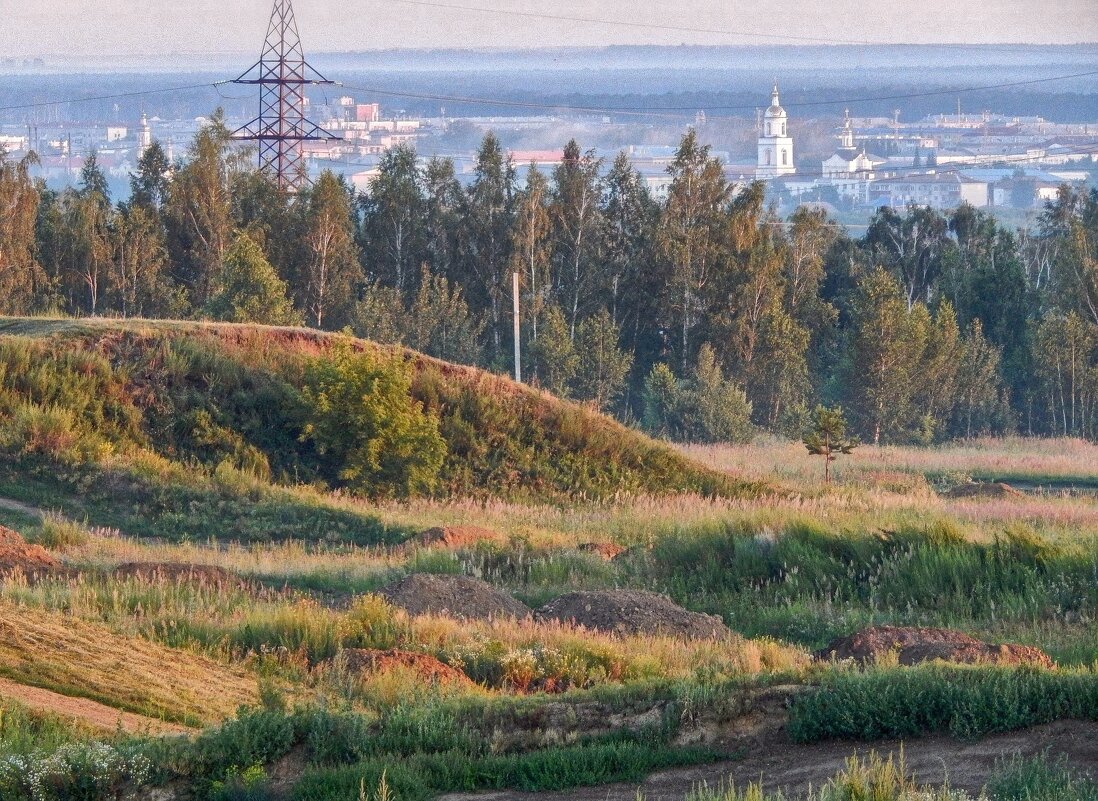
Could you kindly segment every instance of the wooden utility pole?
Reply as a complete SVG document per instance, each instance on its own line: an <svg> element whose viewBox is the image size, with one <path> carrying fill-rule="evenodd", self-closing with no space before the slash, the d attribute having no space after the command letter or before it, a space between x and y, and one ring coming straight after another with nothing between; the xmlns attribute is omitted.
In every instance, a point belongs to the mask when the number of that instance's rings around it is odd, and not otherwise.
<svg viewBox="0 0 1098 801"><path fill-rule="evenodd" d="M522 379L521 362L521 328L520 305L520 277L519 272L514 271L513 278L514 352L514 361L515 381L521 383Z"/></svg>

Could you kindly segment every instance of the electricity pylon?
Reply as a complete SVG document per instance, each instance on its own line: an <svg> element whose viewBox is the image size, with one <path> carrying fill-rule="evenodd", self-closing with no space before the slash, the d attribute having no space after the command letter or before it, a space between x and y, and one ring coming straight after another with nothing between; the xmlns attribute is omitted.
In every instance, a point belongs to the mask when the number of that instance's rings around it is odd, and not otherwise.
<svg viewBox="0 0 1098 801"><path fill-rule="evenodd" d="M270 173L280 189L294 194L307 180L305 159L300 145L308 141L335 141L339 139L306 119L304 87L308 85L333 84L306 62L290 0L275 0L273 10L260 60L233 82L241 84L256 84L260 86L260 112L258 117L234 132L233 139L258 141L260 169Z"/></svg>

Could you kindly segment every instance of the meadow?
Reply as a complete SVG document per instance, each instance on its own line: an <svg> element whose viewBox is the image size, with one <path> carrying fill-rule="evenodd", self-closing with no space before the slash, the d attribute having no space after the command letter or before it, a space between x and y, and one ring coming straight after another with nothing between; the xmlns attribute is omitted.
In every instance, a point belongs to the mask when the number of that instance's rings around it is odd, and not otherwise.
<svg viewBox="0 0 1098 801"><path fill-rule="evenodd" d="M486 394L480 377L416 361L409 390L438 413L445 442L463 444L465 457L441 462L440 491L418 497L356 492L291 425L252 398L288 398L303 415L297 387L325 345L309 339L291 354L255 353L256 338L239 332L23 322L8 324L0 349L10 366L0 383L0 523L47 549L62 567L38 576L17 569L0 582L0 678L184 728L184 735L104 727L0 693L0 796L18 801L105 800L160 786L181 799L429 799L450 791L550 790L638 780L658 769L710 763L765 746L727 738L746 722L778 718L787 744L947 735L969 740L1064 719L1098 722L1098 500L1092 493L1098 448L1080 440L983 440L926 448L861 446L835 464L835 483L824 485L821 464L798 443L765 439L748 446L671 447L539 393ZM653 590L689 609L718 616L734 633L726 638L685 640L672 634L600 631L538 617L459 620L442 613L414 615L375 593L416 574L474 577L534 608L574 590ZM907 667L886 658L866 667L815 661L812 654L836 637L879 624L949 627L985 640L1040 646L1057 668L937 664ZM1004 761L988 780L988 798L999 800L1090 798L1085 774L1050 757L1042 762ZM817 799L914 799L924 790L886 762L850 764ZM410 664L363 671L349 657L361 649L429 656L460 677L445 681ZM697 790L692 801L775 798L767 786ZM455 544L425 540L420 532L439 526L477 527L474 539ZM134 564L201 566L194 574L127 572ZM536 413L554 424L536 435L507 416ZM997 482L1016 485L1013 490L955 492ZM851 791L876 777L882 789L869 796ZM510 443L491 458L486 447L501 436ZM498 475L510 491L488 492Z"/></svg>

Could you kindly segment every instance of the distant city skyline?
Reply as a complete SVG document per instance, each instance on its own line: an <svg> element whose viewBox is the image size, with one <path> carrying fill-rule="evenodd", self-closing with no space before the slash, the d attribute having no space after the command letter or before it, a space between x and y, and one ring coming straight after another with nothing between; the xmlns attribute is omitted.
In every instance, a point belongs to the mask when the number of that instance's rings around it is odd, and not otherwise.
<svg viewBox="0 0 1098 801"><path fill-rule="evenodd" d="M549 6L529 0L384 0L374 3L336 3L329 0L293 0L304 43L310 53L401 48L599 46L617 44L820 44L852 42L895 43L1012 43L1059 44L1098 42L1098 3L1093 0L925 0L916 4L886 0L756 0L750 3L731 0L633 0L629 2L562 0ZM0 58L49 55L121 57L169 53L207 54L244 53L259 49L272 0L193 0L158 3L134 0L53 0L47 5L34 0L8 0L0 33ZM589 20L620 20L620 25Z"/></svg>

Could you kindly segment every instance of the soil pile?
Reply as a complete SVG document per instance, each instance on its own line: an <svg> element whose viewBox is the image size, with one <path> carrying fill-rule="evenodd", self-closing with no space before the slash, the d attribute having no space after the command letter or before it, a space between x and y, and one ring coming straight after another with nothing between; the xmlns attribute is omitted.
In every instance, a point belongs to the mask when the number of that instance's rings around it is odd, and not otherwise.
<svg viewBox="0 0 1098 801"><path fill-rule="evenodd" d="M373 674L387 672L395 668L411 670L420 678L438 684L462 684L469 685L473 683L464 673L427 654L397 650L355 649L346 649L338 658L346 669L352 672Z"/></svg>
<svg viewBox="0 0 1098 801"><path fill-rule="evenodd" d="M1031 665L1049 668L1055 667L1052 659L1041 650L1030 646L1011 644L998 645L986 643L960 632L947 629L880 626L866 629L850 636L837 639L814 656L818 660L823 661L851 659L862 664L871 663L893 652L897 652L900 665L912 665L924 662L938 660L962 664Z"/></svg>
<svg viewBox="0 0 1098 801"><path fill-rule="evenodd" d="M200 564L175 563L133 562L119 565L113 572L116 577L125 578L133 578L148 582L164 581L176 583L193 583L201 585L224 587L243 587L247 584L238 576L220 567Z"/></svg>
<svg viewBox="0 0 1098 801"><path fill-rule="evenodd" d="M491 619L505 617L526 617L530 615L530 609L510 596L479 580L461 576L422 574L414 574L382 590L378 593L395 606L399 607L414 615L433 614L447 615L459 619Z"/></svg>
<svg viewBox="0 0 1098 801"><path fill-rule="evenodd" d="M977 482L964 484L954 487L943 493L943 497L954 499L977 498L1006 498L1021 497L1024 493L1007 484L999 482L993 483L983 483Z"/></svg>
<svg viewBox="0 0 1098 801"><path fill-rule="evenodd" d="M60 563L43 547L27 543L22 536L13 530L0 526L0 575L19 571L28 576L57 572L61 569Z"/></svg>
<svg viewBox="0 0 1098 801"><path fill-rule="evenodd" d="M414 540L416 544L427 547L440 547L450 549L457 549L473 547L482 542L500 542L504 539L499 533L485 528L474 526L459 525L435 527L428 529L420 533Z"/></svg>
<svg viewBox="0 0 1098 801"><path fill-rule="evenodd" d="M587 591L564 594L537 611L536 616L542 620L556 620L603 631L627 634L656 634L692 639L714 639L730 637L732 633L719 617L689 611L677 605L665 595L644 591Z"/></svg>
<svg viewBox="0 0 1098 801"><path fill-rule="evenodd" d="M611 561L628 550L626 547L613 543L583 543L578 546L578 550L582 552L597 555L607 561Z"/></svg>

